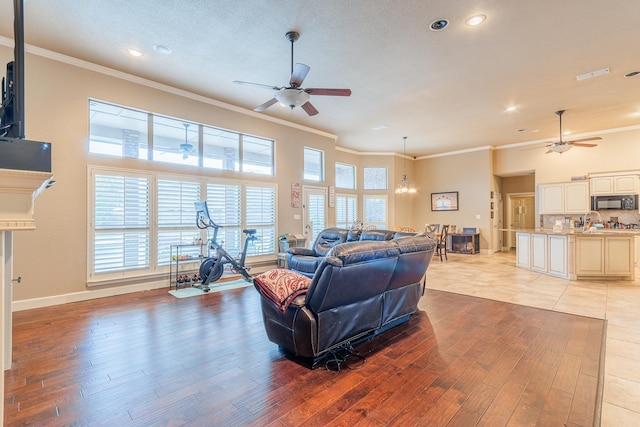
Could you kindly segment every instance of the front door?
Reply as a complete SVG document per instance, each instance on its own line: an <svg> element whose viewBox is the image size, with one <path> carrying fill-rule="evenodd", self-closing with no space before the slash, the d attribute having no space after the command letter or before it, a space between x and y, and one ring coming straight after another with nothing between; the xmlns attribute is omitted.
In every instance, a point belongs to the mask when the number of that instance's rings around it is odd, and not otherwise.
<svg viewBox="0 0 640 427"><path fill-rule="evenodd" d="M307 247L311 247L317 236L322 230L326 228L326 218L327 192L326 188L310 187L305 186L303 189L303 233L306 239Z"/></svg>

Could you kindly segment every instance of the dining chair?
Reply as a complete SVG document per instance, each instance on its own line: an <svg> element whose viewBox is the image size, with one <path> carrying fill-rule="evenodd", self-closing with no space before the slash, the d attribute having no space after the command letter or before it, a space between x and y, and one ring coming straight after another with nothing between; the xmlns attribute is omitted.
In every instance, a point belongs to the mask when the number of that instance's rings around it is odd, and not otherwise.
<svg viewBox="0 0 640 427"><path fill-rule="evenodd" d="M436 246L436 250L435 254L439 256L441 262L444 254L445 259L448 260L447 253L446 242L447 244L447 237L449 225L442 225L442 231L440 235Z"/></svg>
<svg viewBox="0 0 640 427"><path fill-rule="evenodd" d="M406 232L416 232L416 230L414 228L410 227L400 227L400 230L397 231Z"/></svg>
<svg viewBox="0 0 640 427"><path fill-rule="evenodd" d="M440 224L425 224L425 232L437 233L439 232Z"/></svg>

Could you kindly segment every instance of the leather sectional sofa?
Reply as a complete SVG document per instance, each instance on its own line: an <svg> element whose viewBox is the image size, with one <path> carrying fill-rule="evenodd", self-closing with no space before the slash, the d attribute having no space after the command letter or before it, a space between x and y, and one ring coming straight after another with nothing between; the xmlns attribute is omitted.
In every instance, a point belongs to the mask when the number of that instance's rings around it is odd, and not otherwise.
<svg viewBox="0 0 640 427"><path fill-rule="evenodd" d="M312 366L330 352L376 335L408 320L417 309L418 302L423 292L423 279L434 253L437 240L429 235L417 235L377 241L361 240L334 245L321 260L311 279L294 272L281 269L271 270L281 275L298 277L309 287L289 294L296 297L284 304L277 304L260 285L260 277L255 278L256 287L261 295L261 305L264 324L268 338L298 360L306 360L305 365Z"/></svg>
<svg viewBox="0 0 640 427"><path fill-rule="evenodd" d="M290 248L287 253L287 264L289 269L300 273L308 277L312 277L321 261L335 245L347 242L362 241L377 241L390 240L398 237L416 234L414 233L405 233L386 230L352 230L337 228L327 228L319 233L311 248L298 247Z"/></svg>

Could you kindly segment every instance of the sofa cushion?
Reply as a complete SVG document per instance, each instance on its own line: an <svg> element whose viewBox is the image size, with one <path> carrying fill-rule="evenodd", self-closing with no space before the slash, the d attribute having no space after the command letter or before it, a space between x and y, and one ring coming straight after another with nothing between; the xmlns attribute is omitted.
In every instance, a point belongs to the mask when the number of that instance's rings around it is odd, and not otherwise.
<svg viewBox="0 0 640 427"><path fill-rule="evenodd" d="M272 301L281 312L285 312L291 302L297 297L307 292L311 279L301 274L285 269L273 269L254 277L254 284L263 295Z"/></svg>
<svg viewBox="0 0 640 427"><path fill-rule="evenodd" d="M345 242L347 238L348 230L344 229L336 228L327 228L320 232L316 239L312 248L315 252L317 256L325 256L330 249L336 245Z"/></svg>
<svg viewBox="0 0 640 427"><path fill-rule="evenodd" d="M363 230L359 238L360 241L383 241L390 240L395 236L395 232L387 230Z"/></svg>
<svg viewBox="0 0 640 427"><path fill-rule="evenodd" d="M288 256L288 268L294 271L302 274L309 277L312 277L323 258L323 257L312 256L302 255L297 255L293 256Z"/></svg>

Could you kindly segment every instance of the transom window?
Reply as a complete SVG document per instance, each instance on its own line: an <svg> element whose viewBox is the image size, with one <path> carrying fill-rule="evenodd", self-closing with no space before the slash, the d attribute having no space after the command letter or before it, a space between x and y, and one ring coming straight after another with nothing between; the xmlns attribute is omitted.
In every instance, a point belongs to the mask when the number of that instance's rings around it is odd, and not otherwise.
<svg viewBox="0 0 640 427"><path fill-rule="evenodd" d="M356 170L355 166L341 163L335 163L335 170L336 176L335 180L337 188L356 189Z"/></svg>
<svg viewBox="0 0 640 427"><path fill-rule="evenodd" d="M364 179L363 186L364 190L387 190L387 167L363 167Z"/></svg>
<svg viewBox="0 0 640 427"><path fill-rule="evenodd" d="M89 153L151 160L161 162L222 170L236 171L253 174L274 175L274 140L240 133L123 107L91 99L89 103L90 122Z"/></svg>
<svg viewBox="0 0 640 427"><path fill-rule="evenodd" d="M310 181L316 181L320 182L324 181L324 153L323 151L307 147L304 147L304 179Z"/></svg>

